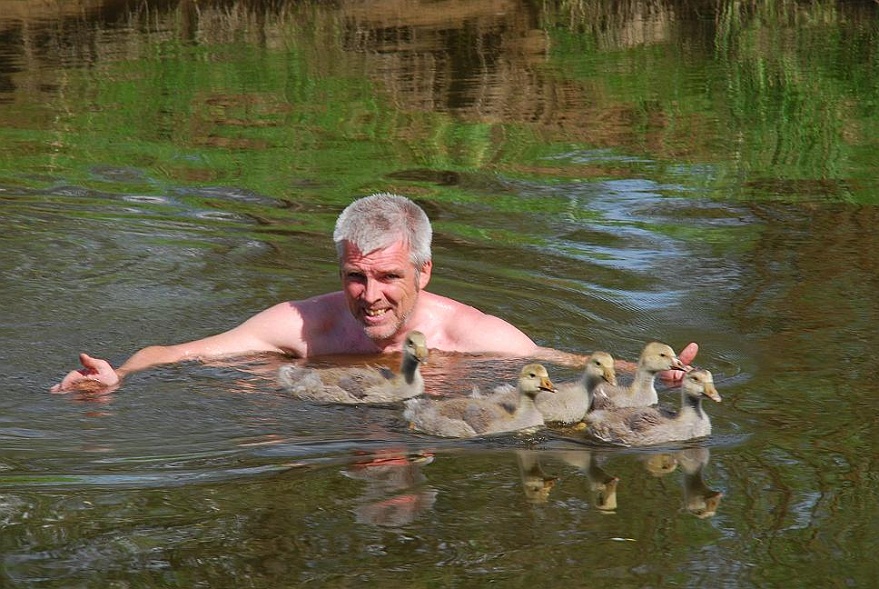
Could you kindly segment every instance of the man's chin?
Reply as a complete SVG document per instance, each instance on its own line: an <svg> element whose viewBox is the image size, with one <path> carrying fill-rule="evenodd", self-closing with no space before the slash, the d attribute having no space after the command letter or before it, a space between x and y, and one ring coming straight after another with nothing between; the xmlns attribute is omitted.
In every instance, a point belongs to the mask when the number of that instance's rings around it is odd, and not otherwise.
<svg viewBox="0 0 879 589"><path fill-rule="evenodd" d="M366 336L373 341L378 342L392 338L398 331L399 327L392 325L383 325L379 326L373 325L368 326L364 326L363 329Z"/></svg>

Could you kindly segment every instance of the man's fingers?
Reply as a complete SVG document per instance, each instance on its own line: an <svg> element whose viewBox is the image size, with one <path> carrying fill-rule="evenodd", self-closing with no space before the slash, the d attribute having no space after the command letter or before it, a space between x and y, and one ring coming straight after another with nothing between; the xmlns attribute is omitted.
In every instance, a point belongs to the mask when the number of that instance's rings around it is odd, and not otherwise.
<svg viewBox="0 0 879 589"><path fill-rule="evenodd" d="M661 378L665 381L671 383L677 383L681 381L686 373L684 371L675 369L661 372Z"/></svg>
<svg viewBox="0 0 879 589"><path fill-rule="evenodd" d="M79 369L70 371L62 380L61 382L51 387L49 392L65 392L81 388L86 385L90 387L101 386L108 386L104 381L102 376L106 377L108 372L113 372L112 366L107 361L97 358L92 357L85 353L79 353L79 360L83 367Z"/></svg>
<svg viewBox="0 0 879 589"><path fill-rule="evenodd" d="M107 362L101 359L92 357L85 353L81 353L79 358L81 363L84 367L90 371L96 372L100 370Z"/></svg>
<svg viewBox="0 0 879 589"><path fill-rule="evenodd" d="M661 373L661 378L665 381L672 384L680 382L688 371L692 370L691 363L699 351L699 347L697 343L691 342L678 354L678 359L686 366L686 370L673 369L665 371Z"/></svg>
<svg viewBox="0 0 879 589"><path fill-rule="evenodd" d="M694 342L691 342L682 350L678 356L683 363L687 365L691 364L693 360L696 356L698 354L699 348L698 344Z"/></svg>
<svg viewBox="0 0 879 589"><path fill-rule="evenodd" d="M50 388L50 392L64 392L71 389L76 383L86 378L85 374L80 370L73 370L66 375L59 384L57 384Z"/></svg>

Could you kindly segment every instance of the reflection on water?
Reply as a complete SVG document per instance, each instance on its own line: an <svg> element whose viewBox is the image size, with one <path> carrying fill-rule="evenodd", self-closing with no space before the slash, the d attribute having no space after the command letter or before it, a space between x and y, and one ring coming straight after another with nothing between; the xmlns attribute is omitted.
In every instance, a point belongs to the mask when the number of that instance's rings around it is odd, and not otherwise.
<svg viewBox="0 0 879 589"><path fill-rule="evenodd" d="M587 479L593 505L597 509L609 512L615 511L617 507L617 489L619 478L608 473L599 463L602 455L586 448L576 450L560 451L553 453L567 464L576 467Z"/></svg>
<svg viewBox="0 0 879 589"><path fill-rule="evenodd" d="M532 503L543 503L547 502L551 491L558 478L553 476L547 475L543 469L541 463L540 454L533 451L521 450L516 452L519 464L522 484L526 499Z"/></svg>
<svg viewBox="0 0 879 589"><path fill-rule="evenodd" d="M423 466L432 463L433 457L428 454L418 454L411 456L400 454L391 454L387 456L378 455L365 462L357 462L341 472L346 476L366 482L366 487L360 501L363 503L354 510L357 523L397 527L412 523L421 513L432 508L436 500L436 491L424 487L426 478L421 471Z"/></svg>
<svg viewBox="0 0 879 589"><path fill-rule="evenodd" d="M613 454L606 450L588 448L518 451L523 488L529 501L536 503L549 502L552 489L562 478L547 473L544 463L559 462L576 469L573 476L586 478L588 493L581 498L587 501L596 509L609 513L620 513L627 509L637 509L635 505L618 502L618 488L625 492L626 482L609 472L622 460L632 465L643 464L645 470L635 471L638 478L643 478L649 475L657 478L666 477L679 470L681 475L682 501L683 509L702 519L715 516L724 493L708 485L702 475L708 465L711 452L707 447L702 446L676 450L669 453L647 450L628 456Z"/></svg>
<svg viewBox="0 0 879 589"><path fill-rule="evenodd" d="M869 585L875 576L867 554L877 547L873 407L877 392L876 103L876 2L751 3L729 2L423 2L99 1L50 4L0 0L0 334L6 377L0 398L0 584L19 587L122 586L462 585L611 584L622 587L735 585L739 587ZM286 358L272 357L165 367L133 376L114 395L50 395L45 391L87 350L118 363L145 344L184 341L228 329L270 304L339 288L330 232L336 216L352 197L379 190L396 190L418 199L435 223L433 290L505 317L545 345L579 353L599 348L633 360L647 340L701 344L696 363L713 371L725 402L712 410L713 437L697 445L635 451L593 447L553 431L461 441L435 439L409 431L397 407L323 407L284 396L273 376ZM428 394L454 396L515 379L522 360L436 354L424 368ZM317 366L396 362L396 358L333 357L308 360ZM576 368L549 366L553 380L576 380ZM677 392L661 391L661 402L674 406Z"/></svg>
<svg viewBox="0 0 879 589"><path fill-rule="evenodd" d="M703 471L709 462L709 450L705 448L700 448L682 451L674 458L679 461L684 477L684 503L687 510L700 518L713 517L716 513L723 495L721 491L709 487L703 479Z"/></svg>

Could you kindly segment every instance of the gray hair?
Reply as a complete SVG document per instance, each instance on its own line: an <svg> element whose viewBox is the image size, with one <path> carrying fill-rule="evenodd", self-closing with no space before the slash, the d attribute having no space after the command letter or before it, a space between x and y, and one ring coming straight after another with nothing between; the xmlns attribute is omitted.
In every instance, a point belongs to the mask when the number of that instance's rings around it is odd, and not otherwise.
<svg viewBox="0 0 879 589"><path fill-rule="evenodd" d="M406 197L389 193L377 193L354 201L344 209L337 219L333 236L340 261L344 252L344 243L348 242L365 254L386 247L402 239L410 248L410 260L419 271L431 258L432 229L429 219L423 209Z"/></svg>

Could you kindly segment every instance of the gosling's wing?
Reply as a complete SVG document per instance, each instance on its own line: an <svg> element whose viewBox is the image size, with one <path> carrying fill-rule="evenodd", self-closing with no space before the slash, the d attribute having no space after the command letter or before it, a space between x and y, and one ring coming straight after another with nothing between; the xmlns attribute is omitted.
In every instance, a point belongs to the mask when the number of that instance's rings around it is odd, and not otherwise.
<svg viewBox="0 0 879 589"><path fill-rule="evenodd" d="M410 399L405 402L404 417L413 429L429 434L444 437L462 438L473 437L477 435L476 431L461 418L459 403L452 403L460 399L441 401L426 399Z"/></svg>
<svg viewBox="0 0 879 589"><path fill-rule="evenodd" d="M510 417L510 412L501 404L489 402L473 402L468 403L462 414L462 419L478 433L485 433L496 428L497 422L509 421Z"/></svg>
<svg viewBox="0 0 879 589"><path fill-rule="evenodd" d="M303 367L295 365L285 365L280 368L278 373L279 383L284 390L293 396L299 398L310 399L319 394L325 388L320 373L316 369Z"/></svg>
<svg viewBox="0 0 879 589"><path fill-rule="evenodd" d="M611 409L617 406L614 399L624 391L620 386L607 383L601 383L593 389L592 410L602 410Z"/></svg>
<svg viewBox="0 0 879 589"><path fill-rule="evenodd" d="M385 380L392 380L395 376L394 371L384 366L380 366L376 368L377 373Z"/></svg>
<svg viewBox="0 0 879 589"><path fill-rule="evenodd" d="M668 417L664 415L660 410L651 407L631 412L626 421L629 428L634 432L644 432L655 428L668 421Z"/></svg>
<svg viewBox="0 0 879 589"><path fill-rule="evenodd" d="M518 390L515 385L503 384L484 392L475 386L469 398L492 405L496 405L500 407L507 413L512 414L518 406L519 394Z"/></svg>
<svg viewBox="0 0 879 589"><path fill-rule="evenodd" d="M379 370L374 370L361 368L347 370L339 374L336 380L335 385L350 395L352 399L361 399L365 398L373 387L380 386L387 383L387 380Z"/></svg>
<svg viewBox="0 0 879 589"><path fill-rule="evenodd" d="M629 445L627 439L632 431L627 421L633 412L629 407L594 411L587 414L584 420L587 426L587 433L595 439L609 444L620 445Z"/></svg>

